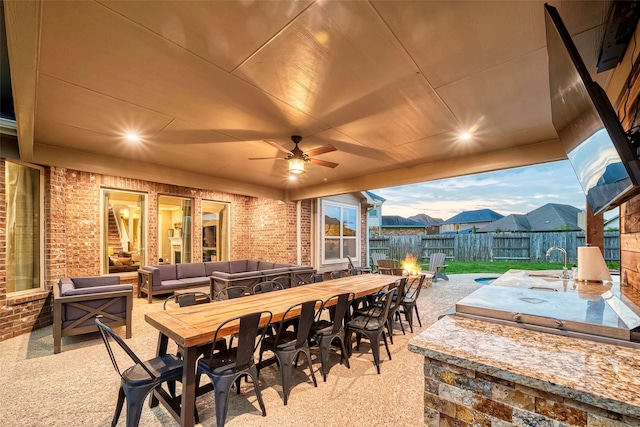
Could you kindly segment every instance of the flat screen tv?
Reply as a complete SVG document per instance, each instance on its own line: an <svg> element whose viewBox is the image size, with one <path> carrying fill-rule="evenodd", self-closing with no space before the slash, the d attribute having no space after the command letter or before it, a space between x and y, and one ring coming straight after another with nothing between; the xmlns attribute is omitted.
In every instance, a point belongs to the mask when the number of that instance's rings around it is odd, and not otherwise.
<svg viewBox="0 0 640 427"><path fill-rule="evenodd" d="M598 214L617 206L640 192L640 162L604 90L592 80L565 26L555 8L545 4L545 18L552 116L552 121L567 156L576 174L594 214Z"/></svg>

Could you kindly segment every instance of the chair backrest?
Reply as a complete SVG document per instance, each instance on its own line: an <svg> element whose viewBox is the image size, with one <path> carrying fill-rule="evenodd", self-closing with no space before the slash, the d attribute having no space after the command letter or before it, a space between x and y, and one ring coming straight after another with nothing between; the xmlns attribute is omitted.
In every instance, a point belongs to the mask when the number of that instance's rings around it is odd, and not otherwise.
<svg viewBox="0 0 640 427"><path fill-rule="evenodd" d="M350 256L348 254L347 257L349 265L348 268L350 270L352 270L356 268Z"/></svg>
<svg viewBox="0 0 640 427"><path fill-rule="evenodd" d="M434 253L430 255L429 271L436 271L437 268L443 265L446 257L447 256L443 253Z"/></svg>
<svg viewBox="0 0 640 427"><path fill-rule="evenodd" d="M221 330L231 323L239 323L237 336L238 342L236 353L236 370L239 371L247 368L254 363L254 354L265 335L272 320L272 313L269 311L260 311L246 314L228 319L218 326L215 332L211 352L209 364L212 365L218 351L222 351L216 345L217 340L222 337ZM266 318L266 323L263 322Z"/></svg>
<svg viewBox="0 0 640 427"><path fill-rule="evenodd" d="M423 286L426 277L423 273L418 278L414 278L408 282L406 287L405 296L414 300L417 300Z"/></svg>
<svg viewBox="0 0 640 427"><path fill-rule="evenodd" d="M350 293L337 294L326 299L323 303L322 307L319 311L317 318L319 320L324 310L332 310L333 325L332 334L334 334L338 332L342 326L348 310L355 297L355 293L349 292Z"/></svg>
<svg viewBox="0 0 640 427"><path fill-rule="evenodd" d="M273 279L271 280L276 283L280 284L283 289L287 289L292 287L292 278L289 276L280 276Z"/></svg>
<svg viewBox="0 0 640 427"><path fill-rule="evenodd" d="M388 258L387 257L387 255L383 253L381 253L375 252L377 253L372 253L371 256L373 263L374 267L378 268L378 264L379 260Z"/></svg>
<svg viewBox="0 0 640 427"><path fill-rule="evenodd" d="M342 277L343 277L342 271L332 271L331 273L330 271L330 276L331 280L338 279Z"/></svg>
<svg viewBox="0 0 640 427"><path fill-rule="evenodd" d="M399 306L406 293L407 277L403 277L395 283L395 289L396 291L395 298L392 298L393 300L390 307L389 312L392 312L398 309Z"/></svg>
<svg viewBox="0 0 640 427"><path fill-rule="evenodd" d="M163 306L163 310L167 310L167 303L171 300L176 300L180 308L181 307L185 307L195 305L198 303L198 298L206 301L207 302L211 302L211 298L208 293L195 291L182 294L171 296L165 299Z"/></svg>
<svg viewBox="0 0 640 427"><path fill-rule="evenodd" d="M289 325L285 320L288 318L294 318L291 313L299 312L297 319L298 322L295 328L296 332L296 339L295 348L299 348L307 342L310 329L316 316L316 305L320 309L323 304L323 300L310 300L305 302L296 304L288 308L283 315L283 322L280 322L277 333L274 341L278 342L281 335Z"/></svg>
<svg viewBox="0 0 640 427"><path fill-rule="evenodd" d="M397 294L397 289L395 286L394 288L383 290L377 293L377 297L375 302L371 306L368 312L368 316L369 318L365 324L365 327L371 320L376 319L380 322L380 327L384 326L384 324L388 316L391 305L393 302L393 296ZM382 306L382 310L378 309Z"/></svg>
<svg viewBox="0 0 640 427"><path fill-rule="evenodd" d="M378 267L381 268L397 268L399 264L397 260L393 259L380 259L378 262Z"/></svg>
<svg viewBox="0 0 640 427"><path fill-rule="evenodd" d="M350 276L354 276L360 274L360 272L357 268L353 268L348 271L348 273Z"/></svg>
<svg viewBox="0 0 640 427"><path fill-rule="evenodd" d="M324 278L324 274L322 273L315 273L317 274L313 274L311 283L316 283L323 282Z"/></svg>
<svg viewBox="0 0 640 427"><path fill-rule="evenodd" d="M253 293L258 294L275 291L283 289L282 285L276 281L270 280L271 281L266 281L258 283L253 286Z"/></svg>
<svg viewBox="0 0 640 427"><path fill-rule="evenodd" d="M253 293L252 288L245 286L231 286L221 290L216 293L215 300L218 301L233 299L245 296L252 295Z"/></svg>
<svg viewBox="0 0 640 427"><path fill-rule="evenodd" d="M137 356L117 334L115 334L113 330L100 321L104 317L100 315L95 318L95 322L101 334L104 343L110 357L115 370L120 376L124 380L122 372L118 366L116 358L110 343L110 339L116 342L121 348L131 359L135 364L141 366L147 373L152 380L157 379L157 376L152 373Z"/></svg>

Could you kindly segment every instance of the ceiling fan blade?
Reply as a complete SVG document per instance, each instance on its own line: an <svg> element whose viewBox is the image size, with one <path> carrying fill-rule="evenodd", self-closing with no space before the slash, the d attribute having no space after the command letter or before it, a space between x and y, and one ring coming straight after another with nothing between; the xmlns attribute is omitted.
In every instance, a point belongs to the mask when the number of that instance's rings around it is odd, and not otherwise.
<svg viewBox="0 0 640 427"><path fill-rule="evenodd" d="M260 158L249 158L249 160L265 160L269 159L270 160L274 159L287 160L280 157L262 157Z"/></svg>
<svg viewBox="0 0 640 427"><path fill-rule="evenodd" d="M331 145L328 144L311 150L306 153L308 157L313 157L322 154L334 151L338 150L337 149Z"/></svg>
<svg viewBox="0 0 640 427"><path fill-rule="evenodd" d="M274 141L268 140L262 140L265 142L269 144L280 151L281 151L288 154L292 154L292 152L284 147L278 143Z"/></svg>
<svg viewBox="0 0 640 427"><path fill-rule="evenodd" d="M338 164L338 163L331 162L323 160L315 159L309 159L309 162L316 165L323 166L327 167L334 168L339 165Z"/></svg>

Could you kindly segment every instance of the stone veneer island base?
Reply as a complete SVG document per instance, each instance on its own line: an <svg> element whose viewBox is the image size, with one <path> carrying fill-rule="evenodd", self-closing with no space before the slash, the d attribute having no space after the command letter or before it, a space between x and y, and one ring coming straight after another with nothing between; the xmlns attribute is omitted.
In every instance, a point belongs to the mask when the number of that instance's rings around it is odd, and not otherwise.
<svg viewBox="0 0 640 427"><path fill-rule="evenodd" d="M507 425L560 427L565 426L597 427L606 426L640 426L640 349L544 332L455 315L450 315L443 318L412 339L409 350L424 356L424 424L433 427L491 426L498 427Z"/></svg>

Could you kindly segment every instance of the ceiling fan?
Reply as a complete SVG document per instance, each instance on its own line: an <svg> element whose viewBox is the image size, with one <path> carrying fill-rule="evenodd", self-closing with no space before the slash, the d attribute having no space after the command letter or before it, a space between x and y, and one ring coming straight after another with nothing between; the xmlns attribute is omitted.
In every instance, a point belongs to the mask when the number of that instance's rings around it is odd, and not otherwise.
<svg viewBox="0 0 640 427"><path fill-rule="evenodd" d="M326 145L316 148L305 153L297 146L303 138L294 134L291 138L295 145L294 150L288 150L276 142L268 140L264 141L281 151L288 154L288 156L283 158L279 157L249 158L249 160L280 159L287 160L289 165L288 172L295 175L304 173L304 167L305 163L309 163L327 167L334 168L339 165L333 162L312 158L312 157L337 150L331 145Z"/></svg>

